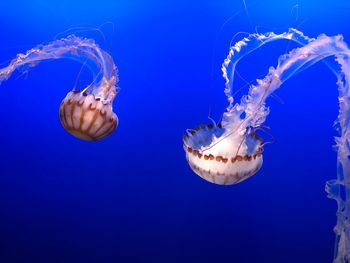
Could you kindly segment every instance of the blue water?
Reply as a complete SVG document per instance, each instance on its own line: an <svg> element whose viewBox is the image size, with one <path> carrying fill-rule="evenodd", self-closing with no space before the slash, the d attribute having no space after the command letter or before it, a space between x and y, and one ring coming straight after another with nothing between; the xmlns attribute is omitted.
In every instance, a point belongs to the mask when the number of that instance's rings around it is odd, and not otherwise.
<svg viewBox="0 0 350 263"><path fill-rule="evenodd" d="M275 142L265 147L263 168L256 175L241 184L223 187L207 183L192 172L186 161L182 146L182 136L186 128L209 122L208 115L219 121L226 104L220 67L227 54L232 37L238 32L271 31L282 32L294 26L309 36L343 34L346 41L350 42L350 4L346 0L228 1L62 1L4 1L0 3L0 61L4 62L40 43L47 43L68 29L79 36L92 37L113 56L119 71L121 91L113 105L121 123L114 134L101 142L91 143L75 139L62 128L58 116L59 103L76 83L81 64L66 60L46 62L31 70L28 75L17 74L1 85L0 119L1 123L0 196L0 262L47 263L107 262L220 263L231 262L246 263L331 262L333 255L336 203L326 197L324 186L326 181L336 177L336 154L332 149L334 132L332 126L338 112L336 79L321 62L286 82L268 102L271 107L267 122ZM277 63L277 56L296 46L284 41L268 45L245 59L237 68L240 74L250 81L267 72L268 67ZM92 79L86 70L77 80L78 87L84 88ZM101 25L105 38L92 29ZM85 27L83 32L76 27Z"/></svg>

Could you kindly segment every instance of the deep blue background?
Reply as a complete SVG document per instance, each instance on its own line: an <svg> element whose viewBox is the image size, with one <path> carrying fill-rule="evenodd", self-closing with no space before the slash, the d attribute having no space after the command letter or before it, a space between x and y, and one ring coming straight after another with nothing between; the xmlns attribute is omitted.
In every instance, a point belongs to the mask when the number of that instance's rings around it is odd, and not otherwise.
<svg viewBox="0 0 350 263"><path fill-rule="evenodd" d="M209 184L194 174L187 164L182 147L182 137L184 130L209 121L208 114L218 121L226 105L220 68L234 34L240 31L250 32L285 31L289 27L296 27L311 36L342 33L350 43L350 4L346 0L223 1L0 1L0 61L4 62L40 43L46 43L67 29L80 36L94 37L101 46L111 52L119 70L121 91L113 105L120 120L120 126L113 135L98 143L78 141L62 128L57 113L60 102L75 83L80 67L78 63L66 60L54 61L41 64L26 76L16 75L1 85L0 112L1 121L0 198L0 262L71 263L86 262L223 262L256 263L267 262L332 262L336 203L325 196L324 187L326 180L336 177L336 154L332 149L334 132L332 126L337 114L337 92L334 76L320 63L291 79L269 101L271 112L266 124L270 126L276 143L265 147L263 167L257 175L238 185L226 187ZM276 65L277 57L294 46L285 40L267 46L244 59L237 69L249 81L265 73L270 65ZM78 85L83 88L91 79L85 71L79 78ZM92 29L104 24L101 29L106 39ZM88 32L76 30L82 25Z"/></svg>

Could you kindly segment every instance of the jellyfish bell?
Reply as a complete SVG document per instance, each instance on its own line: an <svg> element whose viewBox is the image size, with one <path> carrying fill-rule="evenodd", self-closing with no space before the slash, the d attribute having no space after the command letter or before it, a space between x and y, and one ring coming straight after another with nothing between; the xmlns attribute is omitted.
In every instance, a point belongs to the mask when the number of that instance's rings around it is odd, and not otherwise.
<svg viewBox="0 0 350 263"><path fill-rule="evenodd" d="M114 76L109 79L103 78L97 87L90 85L82 91L73 91L69 92L62 102L59 109L59 115L61 123L68 132L74 136L83 140L92 141L98 141L110 135L118 126L118 120L117 116L113 111L112 103L117 91L115 87L117 78Z"/></svg>
<svg viewBox="0 0 350 263"><path fill-rule="evenodd" d="M231 132L223 127L220 125L203 125L199 126L184 136L184 146L187 160L190 166L195 173L204 179L212 183L222 185L229 185L241 182L255 174L259 170L262 165L263 160L262 153L262 140L260 136L255 133L243 134L236 132Z"/></svg>
<svg viewBox="0 0 350 263"><path fill-rule="evenodd" d="M60 120L64 128L72 135L80 139L90 141L98 141L110 135L116 128L118 124L118 120L117 116L113 111L111 103L104 104L101 99L97 98L92 94L88 94L83 92L70 91L62 102L59 109L59 114Z"/></svg>

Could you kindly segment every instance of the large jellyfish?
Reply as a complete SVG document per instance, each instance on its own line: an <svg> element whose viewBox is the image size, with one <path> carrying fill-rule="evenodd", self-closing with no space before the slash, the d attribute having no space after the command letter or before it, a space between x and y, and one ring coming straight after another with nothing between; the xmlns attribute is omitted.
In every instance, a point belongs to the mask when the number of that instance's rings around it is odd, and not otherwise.
<svg viewBox="0 0 350 263"><path fill-rule="evenodd" d="M111 56L103 50L91 39L80 38L73 35L60 39L44 45L39 45L29 50L24 54L19 54L5 67L0 69L0 83L9 78L16 69L22 70L26 70L37 65L44 60L67 58L76 60L87 65L93 75L93 82L81 91L73 90L69 92L62 102L59 109L59 117L64 128L73 135L83 140L94 141L100 140L111 134L116 128L118 124L118 119L112 108L113 101L118 91L116 85L118 80L116 67Z"/></svg>
<svg viewBox="0 0 350 263"><path fill-rule="evenodd" d="M202 125L188 132L184 139L184 148L186 152L186 157L193 171L207 181L221 185L238 183L248 178L256 173L262 165L262 155L263 145L262 140L255 132L264 122L270 111L265 102L268 96L282 85L286 80L317 62L331 56L335 57L334 62L324 61L337 78L337 84L339 92L339 112L336 122L336 127L338 134L336 138L337 156L337 179L326 182L326 190L329 197L336 200L338 205L337 218L337 224L334 229L336 236L334 263L341 263L350 262L350 126L350 51L342 36L338 35L330 37L323 34L315 38L306 37L299 30L291 29L287 32L280 34L271 33L261 34L252 34L238 42L230 48L229 54L222 65L223 76L226 82L225 92L229 103L220 124ZM294 41L302 46L279 57L277 66L270 68L265 78L257 80L255 85L250 86L248 94L243 96L239 103L234 104L232 85L236 65L243 57L267 43L282 39L286 39Z"/></svg>

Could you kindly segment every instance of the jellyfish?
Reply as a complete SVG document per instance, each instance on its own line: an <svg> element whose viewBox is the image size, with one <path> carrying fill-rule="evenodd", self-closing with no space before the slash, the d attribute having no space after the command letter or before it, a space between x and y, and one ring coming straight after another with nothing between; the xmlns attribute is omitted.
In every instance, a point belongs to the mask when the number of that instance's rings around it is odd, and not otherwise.
<svg viewBox="0 0 350 263"><path fill-rule="evenodd" d="M221 123L217 124L201 125L187 132L183 140L187 161L194 172L204 179L212 183L223 185L237 184L257 173L263 162L262 152L264 144L260 136L256 132L265 121L269 113L269 108L266 104L266 99L288 79L311 66L319 61L323 61L335 75L337 79L339 112L335 125L338 134L335 138L337 153L337 178L326 183L326 190L328 197L336 200L338 205L337 218L337 223L334 229L336 235L334 263L341 263L350 262L350 140L350 51L342 35L330 36L322 34L315 38L309 38L296 29L289 29L289 31L281 34L271 32L264 34L251 34L235 44L230 48L229 53L222 65L222 70L225 81L225 91L228 101L228 105L223 115ZM247 95L242 96L239 102L234 104L233 89L233 82L236 65L243 57L266 44L280 39L285 39L297 42L300 46L280 56L276 67L270 67L266 76L262 79L257 79L255 84L251 85ZM331 56L335 57L333 61L323 60Z"/></svg>
<svg viewBox="0 0 350 263"><path fill-rule="evenodd" d="M23 54L19 54L5 67L0 69L0 83L9 78L16 69L24 71L36 66L42 61L65 58L76 60L87 66L93 74L93 81L87 87L80 91L74 89L69 92L63 100L59 108L59 117L62 125L72 135L80 139L90 141L98 141L108 136L115 130L118 125L118 117L113 111L113 102L118 90L116 86L118 81L117 70L112 58L107 52L103 50L91 39L71 35L65 38L54 40L53 42L43 45L39 45L29 50Z"/></svg>

